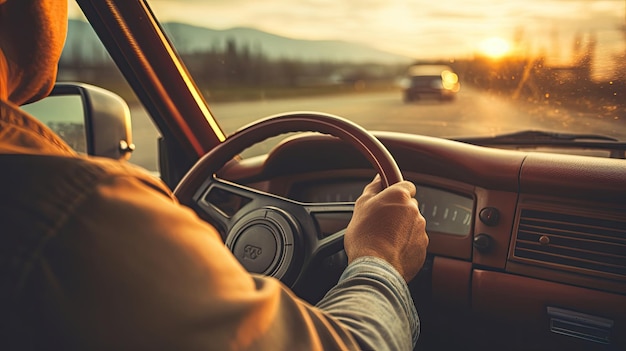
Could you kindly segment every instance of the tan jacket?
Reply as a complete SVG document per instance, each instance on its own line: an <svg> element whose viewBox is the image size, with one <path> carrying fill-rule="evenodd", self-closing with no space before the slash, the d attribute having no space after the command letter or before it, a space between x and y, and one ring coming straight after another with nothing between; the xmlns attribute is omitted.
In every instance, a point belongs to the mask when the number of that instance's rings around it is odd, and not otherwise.
<svg viewBox="0 0 626 351"><path fill-rule="evenodd" d="M223 244L215 229L197 217L193 211L180 205L161 181L129 163L79 156L45 126L9 103L0 101L0 255L2 326L12 341L37 349L128 350L333 350L365 348L378 349L412 349L417 336L418 321L407 287L394 269L379 260L365 258L351 265L336 288L316 308L300 300L276 279L249 275ZM382 321L369 321L367 314L382 315Z"/></svg>

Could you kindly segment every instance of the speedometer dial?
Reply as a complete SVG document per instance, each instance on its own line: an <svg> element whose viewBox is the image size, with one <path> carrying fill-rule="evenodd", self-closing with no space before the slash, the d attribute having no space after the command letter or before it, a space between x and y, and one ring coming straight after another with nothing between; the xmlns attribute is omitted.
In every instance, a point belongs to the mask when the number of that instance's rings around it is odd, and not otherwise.
<svg viewBox="0 0 626 351"><path fill-rule="evenodd" d="M418 186L416 196L419 206L420 211L426 220L426 228L427 232L434 232L464 236L470 233L473 215L473 200L468 197L458 195L450 192L428 187Z"/></svg>

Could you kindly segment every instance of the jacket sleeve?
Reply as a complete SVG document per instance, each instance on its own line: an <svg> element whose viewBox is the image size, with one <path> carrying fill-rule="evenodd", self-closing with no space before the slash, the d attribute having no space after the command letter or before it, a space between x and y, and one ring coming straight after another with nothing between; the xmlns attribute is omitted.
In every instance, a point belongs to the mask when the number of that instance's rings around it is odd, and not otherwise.
<svg viewBox="0 0 626 351"><path fill-rule="evenodd" d="M75 208L47 246L38 268L45 282L42 291L45 308L43 318L60 331L65 349L116 350L328 350L359 349L358 342L364 345L383 345L387 337L403 340L399 345L408 345L405 339L411 340L411 327L415 327L416 320L406 302L407 290L397 280L399 276L381 262L365 261L349 267L338 287L331 291L318 308L301 301L276 279L250 275L235 259L214 229L196 216L191 210L180 205L163 190L155 191L153 184L132 176L115 176L104 179ZM398 328L390 327L380 334L374 330L376 324L358 308L358 304L376 306L377 311L389 310L385 318L399 318Z"/></svg>

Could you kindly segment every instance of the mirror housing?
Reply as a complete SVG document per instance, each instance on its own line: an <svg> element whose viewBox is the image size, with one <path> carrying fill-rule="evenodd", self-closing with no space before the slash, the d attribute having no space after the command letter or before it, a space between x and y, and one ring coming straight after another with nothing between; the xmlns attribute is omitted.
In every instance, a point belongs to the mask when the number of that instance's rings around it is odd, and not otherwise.
<svg viewBox="0 0 626 351"><path fill-rule="evenodd" d="M22 106L22 109L34 116L47 125L79 153L122 160L128 160L135 147L132 141L132 132L130 110L126 102L117 94L95 86L83 83L65 82L56 84L49 96L39 101Z"/></svg>

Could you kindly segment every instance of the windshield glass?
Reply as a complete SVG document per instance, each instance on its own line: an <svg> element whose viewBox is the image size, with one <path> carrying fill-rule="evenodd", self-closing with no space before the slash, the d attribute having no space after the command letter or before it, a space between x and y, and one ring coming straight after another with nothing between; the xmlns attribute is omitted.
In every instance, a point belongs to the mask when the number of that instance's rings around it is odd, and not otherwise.
<svg viewBox="0 0 626 351"><path fill-rule="evenodd" d="M267 0L262 2L253 0L151 0L149 4L199 87L223 130L228 134L256 119L287 111L312 110L335 114L352 120L371 130L395 131L449 138L488 136L531 130L565 133L599 134L626 141L626 49L625 2L614 0L464 0L439 2L396 0ZM68 40L61 64L81 60L84 64L109 62L106 53L82 26L80 10L72 3ZM143 133L139 128L154 128L138 117L142 112L133 112L134 134ZM95 83L108 88L117 84L108 81L122 77L108 74ZM79 78L84 81L97 78L97 70ZM125 96L134 107L132 94Z"/></svg>

